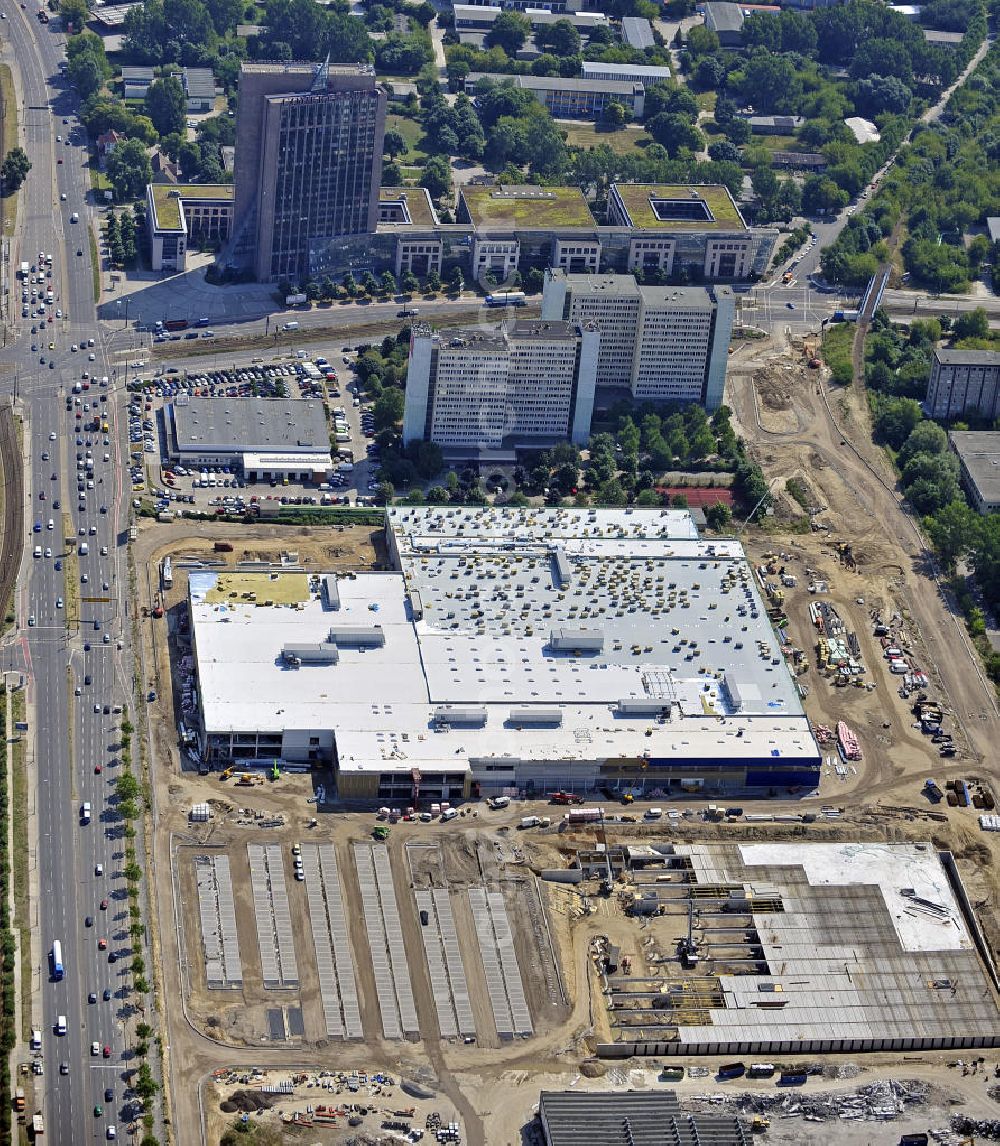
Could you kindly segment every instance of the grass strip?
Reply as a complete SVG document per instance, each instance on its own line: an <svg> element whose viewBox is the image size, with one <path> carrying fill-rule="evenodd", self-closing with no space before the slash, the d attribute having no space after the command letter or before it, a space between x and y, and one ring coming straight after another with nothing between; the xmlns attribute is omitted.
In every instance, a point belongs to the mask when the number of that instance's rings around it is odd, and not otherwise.
<svg viewBox="0 0 1000 1146"><path fill-rule="evenodd" d="M0 99L3 108L2 133L2 155L5 156L13 147L18 146L17 99L10 67L0 63ZM13 238L16 228L18 196L16 193L3 199L4 234Z"/></svg>

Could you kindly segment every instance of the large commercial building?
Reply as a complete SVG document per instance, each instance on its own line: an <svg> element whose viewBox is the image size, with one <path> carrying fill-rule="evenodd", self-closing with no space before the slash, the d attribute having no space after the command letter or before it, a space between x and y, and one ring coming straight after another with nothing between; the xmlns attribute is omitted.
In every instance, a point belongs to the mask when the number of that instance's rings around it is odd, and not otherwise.
<svg viewBox="0 0 1000 1146"><path fill-rule="evenodd" d="M994 351L937 349L934 353L924 409L931 418L946 420L972 414L991 421L1000 415L1000 353Z"/></svg>
<svg viewBox="0 0 1000 1146"><path fill-rule="evenodd" d="M729 345L734 315L734 297L729 287L684 287L640 286L631 274L580 275L551 270L546 276L541 317L596 326L601 338L597 372L597 385L628 388L636 399L659 402L700 403L712 411L722 403Z"/></svg>
<svg viewBox="0 0 1000 1146"><path fill-rule="evenodd" d="M701 540L687 511L463 507L389 507L386 528L387 571L327 575L191 573L189 590L198 712L187 713L198 728L200 753L208 763L333 763L340 798L383 803L565 788L587 793L601 787L659 794L811 791L819 782L821 757L747 559L736 540Z"/></svg>
<svg viewBox="0 0 1000 1146"><path fill-rule="evenodd" d="M286 278L296 283L310 274L314 249L339 240L366 236L376 231L387 93L376 84L374 71L366 65L323 65L243 62L240 70L235 173L235 215L240 229L232 256L252 261L258 280L273 281Z"/></svg>
<svg viewBox="0 0 1000 1146"><path fill-rule="evenodd" d="M168 453L172 460L195 470L203 466L230 466L250 480L288 479L299 481L325 480L331 470L330 433L322 403L312 399L287 399L195 397L164 405Z"/></svg>
<svg viewBox="0 0 1000 1146"><path fill-rule="evenodd" d="M598 1146L753 1146L753 1134L747 1122L739 1115L722 1111L692 1112L682 1108L675 1092L667 1090L640 1092L630 1088L628 1092L571 1090L561 1092L541 1091L538 1115L544 1146L578 1146L583 1141Z"/></svg>
<svg viewBox="0 0 1000 1146"><path fill-rule="evenodd" d="M470 329L436 334L426 325L415 326L411 338L403 428L404 442L430 440L451 451L465 451L474 457L481 449L551 444L568 438L581 445L588 440L592 416L600 337L595 329L562 321L516 320L497 329Z"/></svg>
<svg viewBox="0 0 1000 1146"><path fill-rule="evenodd" d="M446 274L456 267L479 282L488 270L495 282L502 282L515 270L559 268L574 272L653 270L675 281L692 283L751 279L765 273L779 232L773 228L749 228L725 186L614 184L611 189L607 224L596 223L584 194L576 187L515 185L484 181L460 186L454 223L440 223L419 189L383 189L376 232L361 239L333 239L312 248L311 268L314 275L391 270L401 274L413 256L418 264Z"/></svg>

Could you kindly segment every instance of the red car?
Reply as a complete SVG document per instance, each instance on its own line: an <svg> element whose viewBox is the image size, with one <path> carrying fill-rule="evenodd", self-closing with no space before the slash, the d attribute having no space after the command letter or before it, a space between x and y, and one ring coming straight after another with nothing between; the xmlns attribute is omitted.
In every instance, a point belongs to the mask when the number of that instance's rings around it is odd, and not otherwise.
<svg viewBox="0 0 1000 1146"><path fill-rule="evenodd" d="M102 764L96 763L94 770L95 774L101 774L103 770Z"/></svg>
<svg viewBox="0 0 1000 1146"><path fill-rule="evenodd" d="M101 901L100 906L101 910L107 910L109 905L109 900L106 898Z"/></svg>
<svg viewBox="0 0 1000 1146"><path fill-rule="evenodd" d="M101 937L98 941L98 949L103 951L107 949L107 938Z"/></svg>
<svg viewBox="0 0 1000 1146"><path fill-rule="evenodd" d="M111 1049L109 1045L104 1045L102 1052L102 1054L105 1059L109 1059L111 1056Z"/></svg>

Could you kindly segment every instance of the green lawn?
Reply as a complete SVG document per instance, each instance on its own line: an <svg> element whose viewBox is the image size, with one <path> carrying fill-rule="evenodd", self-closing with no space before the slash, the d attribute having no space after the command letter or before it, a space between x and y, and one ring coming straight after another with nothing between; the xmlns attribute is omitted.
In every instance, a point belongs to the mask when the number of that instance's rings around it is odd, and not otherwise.
<svg viewBox="0 0 1000 1146"><path fill-rule="evenodd" d="M0 154L4 155L18 144L17 113L17 101L10 68L6 65L0 65L0 98L3 102L4 114L0 130L2 134L0 141ZM3 233L8 237L13 237L16 225L18 195L14 194L3 199L4 228Z"/></svg>
<svg viewBox="0 0 1000 1146"><path fill-rule="evenodd" d="M96 197L103 198L103 192L112 190L111 184L106 174L100 167L96 155L91 155L89 165L91 185Z"/></svg>
<svg viewBox="0 0 1000 1146"><path fill-rule="evenodd" d="M427 157L420 151L419 144L423 134L420 125L412 119L402 115L389 113L386 118L386 131L397 131L406 141L409 149L405 155L397 157L397 161L404 165L419 163Z"/></svg>
<svg viewBox="0 0 1000 1146"><path fill-rule="evenodd" d="M616 131L602 131L594 124L583 123L571 125L560 123L559 130L565 134L567 145L588 149L605 144L618 154L625 154L631 152L638 146L648 144L650 138L641 128L632 126Z"/></svg>

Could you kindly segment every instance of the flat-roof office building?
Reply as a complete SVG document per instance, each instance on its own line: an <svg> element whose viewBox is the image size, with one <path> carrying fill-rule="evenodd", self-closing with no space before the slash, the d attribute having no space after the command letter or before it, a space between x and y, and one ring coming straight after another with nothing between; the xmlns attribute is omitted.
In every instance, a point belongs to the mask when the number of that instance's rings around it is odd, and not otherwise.
<svg viewBox="0 0 1000 1146"><path fill-rule="evenodd" d="M736 540L701 540L687 511L393 506L386 513L386 572L255 574L201 571L190 575L189 591L195 662L199 752L208 765L332 764L342 800L401 802L520 791L617 789L653 793L811 790L819 782L820 754L746 557Z"/></svg>
<svg viewBox="0 0 1000 1146"><path fill-rule="evenodd" d="M942 419L958 418L970 414L992 420L1000 416L1000 353L995 351L956 349L938 349L934 351L924 410L931 418Z"/></svg>
<svg viewBox="0 0 1000 1146"><path fill-rule="evenodd" d="M591 325L600 332L601 342L597 373L597 385L628 388L636 399L661 402L700 403L712 411L722 404L729 344L735 310L734 295L728 287L640 286L632 275L612 274L594 275L570 274L557 270L546 273L541 317Z"/></svg>
<svg viewBox="0 0 1000 1146"><path fill-rule="evenodd" d="M298 283L310 273L312 253L316 247L373 233L376 229L387 96L368 65L321 65L244 62L240 69L235 172L235 216L239 230L233 254L252 261L258 281L273 281L285 278Z"/></svg>
<svg viewBox="0 0 1000 1146"><path fill-rule="evenodd" d="M494 330L472 329L435 334L426 324L413 328L407 377L403 432L404 442L428 440L447 448L471 451L529 444L538 445L570 439L581 446L588 441L592 416L600 336L592 326L588 330L564 321L517 320Z"/></svg>

